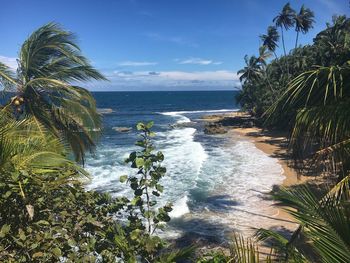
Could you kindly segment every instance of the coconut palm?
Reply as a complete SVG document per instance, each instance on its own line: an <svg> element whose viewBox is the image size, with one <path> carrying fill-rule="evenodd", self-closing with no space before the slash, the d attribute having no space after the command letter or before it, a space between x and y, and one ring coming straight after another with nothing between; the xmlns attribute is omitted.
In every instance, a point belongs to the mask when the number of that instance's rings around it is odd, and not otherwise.
<svg viewBox="0 0 350 263"><path fill-rule="evenodd" d="M246 55L244 58L246 65L243 69L239 70L237 73L241 75L239 78L241 82L251 82L255 80L257 80L262 77L262 73L260 64L259 63L259 59L254 56L251 56L250 58Z"/></svg>
<svg viewBox="0 0 350 263"><path fill-rule="evenodd" d="M286 55L286 50L285 46L283 28L286 30L294 26L295 22L294 18L295 16L295 11L291 8L290 3L286 3L288 4L285 4L282 10L273 20L273 21L277 27L280 27L281 31L282 41L284 53L285 57Z"/></svg>
<svg viewBox="0 0 350 263"><path fill-rule="evenodd" d="M295 22L295 29L297 33L296 37L295 48L297 48L298 42L299 34L301 31L304 35L305 34L312 28L313 28L313 23L315 22L314 17L314 13L309 8L305 8L305 7L303 4L299 12L300 13L295 14L294 20Z"/></svg>
<svg viewBox="0 0 350 263"><path fill-rule="evenodd" d="M268 241L279 256L279 260L275 262L320 262L338 263L345 262L350 262L350 240L349 236L350 230L350 212L344 199L340 200L334 196L328 195L321 199L317 198L307 186L300 186L296 188L287 189L283 188L274 194L274 198L283 206L285 210L294 217L299 226L289 240L280 234L272 230L259 229L256 234L258 241Z"/></svg>
<svg viewBox="0 0 350 263"><path fill-rule="evenodd" d="M337 175L338 179L338 183L331 192L336 195L340 195L347 191L349 187L350 161L350 106L350 62L344 66L319 67L313 70L308 71L300 75L291 82L287 90L281 97L267 112L270 120L280 114L296 111L296 115L293 129L290 141L290 145L294 158L301 161L307 159L311 160L310 164L316 168L322 167L333 175Z"/></svg>
<svg viewBox="0 0 350 263"><path fill-rule="evenodd" d="M269 26L267 30L267 34L264 34L260 35L260 39L262 40L262 45L267 47L270 52L273 52L277 60L276 48L278 47L278 42L280 37L277 30L275 26Z"/></svg>
<svg viewBox="0 0 350 263"><path fill-rule="evenodd" d="M262 74L263 74L271 91L272 94L276 93L275 92L274 88L273 88L268 76L267 67L266 68L267 62L266 62L272 55L273 54L269 51L267 46L264 45L259 48L259 57L257 58L257 62L260 63L261 67Z"/></svg>
<svg viewBox="0 0 350 263"><path fill-rule="evenodd" d="M67 154L61 142L53 135L45 131L45 127L41 124L37 124L33 117L29 117L20 121L14 120L7 110L2 109L0 112L0 172L2 176L1 187L1 192L5 189L21 198L11 207L2 206L6 203L8 196L1 199L2 212L0 217L2 225L9 222L14 223L14 216L21 217L17 213L15 216L12 212L16 210L15 206L23 207L21 214L27 214L31 220L35 212L35 204L28 194L27 189L35 185L46 189L50 192L65 185L71 185L89 175L84 170L73 161L66 159Z"/></svg>
<svg viewBox="0 0 350 263"><path fill-rule="evenodd" d="M74 34L64 30L57 24L49 23L34 31L22 45L19 53L17 73L0 62L0 85L7 91L15 92L16 94L5 108L12 111L17 120L30 117L38 124L42 125L57 137L70 146L77 160L83 161L85 151L93 149L97 133L101 125L100 117L96 111L95 101L89 92L80 86L81 82L91 80L105 80L104 76L94 69L81 53L76 41Z"/></svg>
<svg viewBox="0 0 350 263"><path fill-rule="evenodd" d="M326 66L333 65L337 64L342 65L347 62L350 58L349 46L350 32L350 19L345 16L334 16L331 23L327 23L327 29L323 30L316 36L314 41L318 45L320 54L322 54L321 61L318 63Z"/></svg>

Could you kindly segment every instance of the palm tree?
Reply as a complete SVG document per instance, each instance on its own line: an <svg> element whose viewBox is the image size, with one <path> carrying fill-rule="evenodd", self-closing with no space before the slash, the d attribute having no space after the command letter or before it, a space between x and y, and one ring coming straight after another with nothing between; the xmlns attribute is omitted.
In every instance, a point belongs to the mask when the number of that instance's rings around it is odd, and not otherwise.
<svg viewBox="0 0 350 263"><path fill-rule="evenodd" d="M337 195L341 195L349 189L350 175L350 112L349 108L350 98L350 63L342 66L319 67L301 74L291 82L288 89L274 105L267 112L269 120L287 112L296 112L293 128L290 140L290 147L295 159L304 163L306 159L310 159L311 168L317 168L324 167L330 174L338 177L338 183L331 192Z"/></svg>
<svg viewBox="0 0 350 263"><path fill-rule="evenodd" d="M265 76L265 78L271 91L272 95L273 97L275 93L275 91L273 87L269 79L266 64L267 66L266 60L272 56L272 53L269 51L267 46L264 45L259 48L259 57L257 58L257 62L260 63L262 71L262 72Z"/></svg>
<svg viewBox="0 0 350 263"><path fill-rule="evenodd" d="M295 21L294 19L295 15L295 11L291 8L290 3L286 3L288 4L285 4L282 10L273 20L277 27L280 27L281 31L282 40L283 46L284 54L286 57L286 51L284 39L283 28L286 30L294 26Z"/></svg>
<svg viewBox="0 0 350 263"><path fill-rule="evenodd" d="M295 246L296 241L298 236L303 235L307 242L321 262L337 263L350 262L350 211L348 208L346 200L342 199L340 200L336 197L331 195L327 195L320 200L312 192L307 186L303 186L293 189L282 189L274 196L297 221L300 225L289 241L280 235L272 231L268 230L260 229L257 233L259 240L273 240L277 246L276 251L284 251L286 262L294 262L298 258L299 260L295 262L305 262L305 257L314 263L315 255L309 254L310 250L298 251Z"/></svg>
<svg viewBox="0 0 350 263"><path fill-rule="evenodd" d="M264 34L260 35L260 39L262 40L262 45L267 47L269 51L274 53L276 59L278 58L276 53L276 49L278 46L278 42L280 37L277 30L275 26L269 26L267 30L267 34Z"/></svg>
<svg viewBox="0 0 350 263"><path fill-rule="evenodd" d="M16 208L22 207L22 214L26 214L31 219L33 219L36 205L27 191L27 188L31 188L34 184L51 192L64 186L79 183L82 177L88 177L87 172L74 162L66 158L67 154L63 144L53 135L45 131L45 127L37 123L33 117L29 117L20 121L15 121L5 108L0 111L0 172L2 176L1 191L7 189L15 195L19 197L12 207L2 206L1 224L14 223L14 212ZM7 204L9 195L1 200L1 205ZM16 221L21 215L16 214Z"/></svg>
<svg viewBox="0 0 350 263"><path fill-rule="evenodd" d="M56 136L69 145L78 161L83 161L85 152L93 149L95 140L101 125L100 117L96 110L95 102L91 94L85 89L78 86L81 82L92 80L106 80L104 76L91 66L87 60L81 53L73 34L64 30L57 24L49 23L34 31L23 44L19 53L18 66L16 74L4 64L0 63L0 85L7 91L15 92L16 94L5 108L12 111L17 120L30 117L37 123L38 127L42 125Z"/></svg>
<svg viewBox="0 0 350 263"><path fill-rule="evenodd" d="M251 56L250 58L246 55L244 58L246 65L243 69L239 70L237 73L242 75L239 78L241 82L252 82L252 81L260 79L262 75L261 67L259 63L259 59L254 56Z"/></svg>
<svg viewBox="0 0 350 263"><path fill-rule="evenodd" d="M298 14L295 14L294 20L295 22L295 29L297 33L296 37L295 48L297 48L298 42L299 33L301 32L304 34L306 34L312 27L313 29L313 23L315 22L314 18L314 14L309 8L305 8L305 7L303 4Z"/></svg>

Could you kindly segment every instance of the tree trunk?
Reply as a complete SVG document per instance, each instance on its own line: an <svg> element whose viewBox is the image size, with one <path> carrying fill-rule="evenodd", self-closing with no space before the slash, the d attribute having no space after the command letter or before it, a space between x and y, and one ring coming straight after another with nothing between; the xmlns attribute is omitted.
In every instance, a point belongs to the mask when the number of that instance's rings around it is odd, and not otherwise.
<svg viewBox="0 0 350 263"><path fill-rule="evenodd" d="M278 65L280 69L283 74L285 73L279 62L277 62ZM278 57L275 51L273 51L274 55L276 59L276 61L278 61Z"/></svg>
<svg viewBox="0 0 350 263"><path fill-rule="evenodd" d="M286 56L287 56L286 51L284 39L283 28L281 25L281 31L282 41L284 53L286 61L286 65L288 77L289 80L289 66Z"/></svg>
<svg viewBox="0 0 350 263"><path fill-rule="evenodd" d="M295 48L296 50L298 43L299 31L297 31L296 39Z"/></svg>

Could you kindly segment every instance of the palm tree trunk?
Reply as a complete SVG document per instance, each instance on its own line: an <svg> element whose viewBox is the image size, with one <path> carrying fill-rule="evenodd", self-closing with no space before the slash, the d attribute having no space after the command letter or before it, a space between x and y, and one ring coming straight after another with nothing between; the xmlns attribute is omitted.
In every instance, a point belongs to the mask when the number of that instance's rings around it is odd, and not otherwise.
<svg viewBox="0 0 350 263"><path fill-rule="evenodd" d="M280 64L281 63L277 63L282 73L284 73L284 71ZM274 55L276 59L277 62L278 58L278 57L275 51L273 51Z"/></svg>
<svg viewBox="0 0 350 263"><path fill-rule="evenodd" d="M275 91L272 86L267 74L267 72L265 69L265 77L269 86L270 89L272 93L272 95L275 99Z"/></svg>
<svg viewBox="0 0 350 263"><path fill-rule="evenodd" d="M283 45L284 54L286 57L286 52L284 38L283 28L281 25L280 29L281 28L282 43Z"/></svg>
<svg viewBox="0 0 350 263"><path fill-rule="evenodd" d="M286 60L286 64L288 76L289 79L289 65L286 57L287 55L286 56L286 51L284 39L283 27L282 26L280 27L281 29L282 42L283 46L284 54Z"/></svg>
<svg viewBox="0 0 350 263"><path fill-rule="evenodd" d="M298 43L299 31L297 31L296 39L295 48L296 50Z"/></svg>

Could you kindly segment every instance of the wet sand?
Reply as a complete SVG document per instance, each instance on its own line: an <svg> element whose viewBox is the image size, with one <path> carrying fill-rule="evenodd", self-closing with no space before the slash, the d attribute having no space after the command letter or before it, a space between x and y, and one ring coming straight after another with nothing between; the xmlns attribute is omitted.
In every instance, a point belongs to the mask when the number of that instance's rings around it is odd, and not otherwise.
<svg viewBox="0 0 350 263"><path fill-rule="evenodd" d="M260 128L254 127L240 128L232 126L225 126L227 130L226 136L237 138L237 136L241 139L250 141L260 150L269 156L277 159L283 170L282 174L285 178L282 184L283 187L287 187L298 184L304 183L308 180L307 177L297 174L296 170L291 167L290 158L287 151L288 147L286 135L281 133L268 131L264 131ZM265 227L267 223L269 229L273 229L279 231L288 235L298 227L297 223L293 223L293 218L279 206L273 205L268 210L270 214L265 216L270 219L263 219ZM238 116L249 117L249 115L243 112L236 112L234 113L229 113L214 115L208 115L203 117L203 120L209 123L214 123L219 122L226 118L230 118Z"/></svg>

